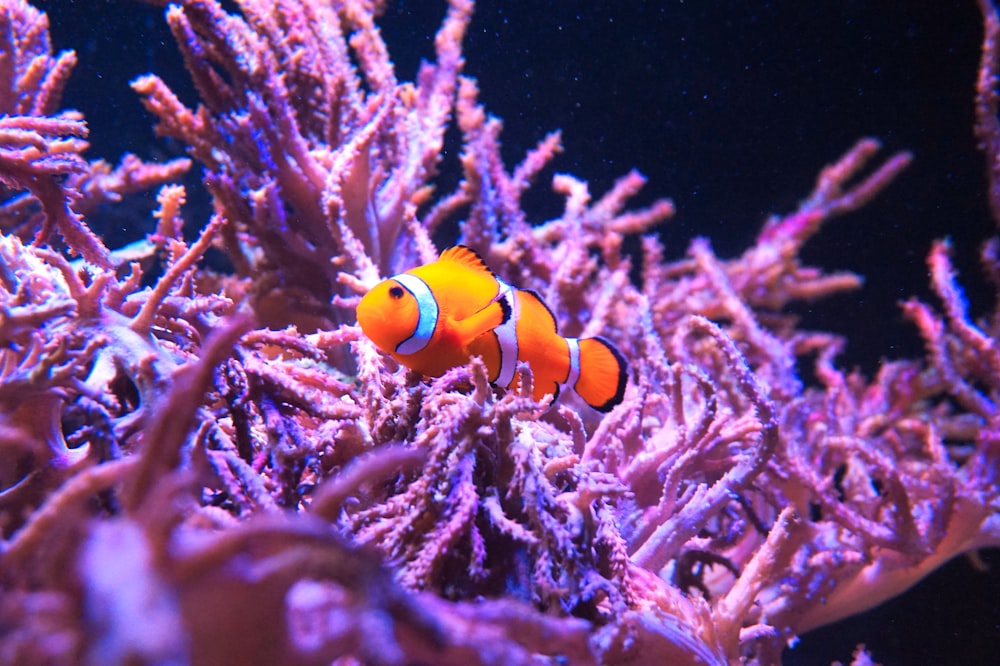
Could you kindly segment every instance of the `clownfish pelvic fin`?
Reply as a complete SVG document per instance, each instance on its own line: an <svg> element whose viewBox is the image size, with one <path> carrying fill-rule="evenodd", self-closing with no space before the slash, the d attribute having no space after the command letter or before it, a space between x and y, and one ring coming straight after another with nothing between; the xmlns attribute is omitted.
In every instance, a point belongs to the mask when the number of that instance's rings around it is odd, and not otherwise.
<svg viewBox="0 0 1000 666"><path fill-rule="evenodd" d="M507 322L511 315L511 311L505 300L499 298L490 302L487 306L463 319L455 322L454 329L459 338L470 341L474 340Z"/></svg>

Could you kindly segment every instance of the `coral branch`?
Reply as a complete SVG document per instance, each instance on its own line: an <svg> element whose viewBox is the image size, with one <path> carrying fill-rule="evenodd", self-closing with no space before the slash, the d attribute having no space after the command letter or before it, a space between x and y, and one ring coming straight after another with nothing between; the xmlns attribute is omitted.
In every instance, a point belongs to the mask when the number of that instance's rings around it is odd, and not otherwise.
<svg viewBox="0 0 1000 666"><path fill-rule="evenodd" d="M976 89L975 134L979 144L979 149L984 153L989 181L988 199L995 222L1000 226L1000 120L998 120L998 105L997 84L1000 77L1000 16L992 0L978 0L983 19L983 27L984 33L981 58Z"/></svg>
<svg viewBox="0 0 1000 666"><path fill-rule="evenodd" d="M861 277L802 265L800 253L824 223L867 204L895 180L913 157L902 151L877 162L879 142L864 138L823 169L797 210L765 220L752 246L735 258L718 257L708 239L694 240L685 255L670 261L655 228L675 211L667 198L633 210L646 178L631 170L600 194L579 177L557 172L550 185L563 208L554 219L536 220L524 196L562 151L561 132L550 132L511 169L501 154L501 123L480 104L476 81L460 75L473 1L449 0L432 55L412 83L400 80L376 21L384 3L376 0L239 0L231 15L218 0L178 0L165 13L199 100L190 108L154 73L133 81L160 134L181 143L192 159L150 165L127 155L117 168L83 159L88 129L79 113L58 110L74 54L52 55L46 17L21 0L0 2L0 412L0 660L14 663L775 664L800 633L855 614L905 590L949 558L1000 544L1000 320L995 310L975 319L944 241L933 244L928 260L934 302L906 301L902 309L925 341L923 357L883 363L872 377L837 367L846 340L830 332L801 330L788 306L861 287ZM571 395L533 400L531 364L517 364L511 390L494 386L480 357L430 380L383 356L353 321L357 298L381 278L439 258L433 234L452 224L503 281L538 292L552 316L502 302L518 343L536 344L536 325L573 337L604 336L620 349L630 369L621 404L600 415ZM148 235L110 252L88 224L123 196L177 177L198 162L213 208L195 237L183 233L198 199L192 185L162 187ZM985 29L975 128L997 188L997 12L982 0ZM439 193L436 175L449 131L462 141L455 190ZM566 343L573 375L601 373L600 361ZM984 273L1000 288L996 240L983 251Z"/></svg>

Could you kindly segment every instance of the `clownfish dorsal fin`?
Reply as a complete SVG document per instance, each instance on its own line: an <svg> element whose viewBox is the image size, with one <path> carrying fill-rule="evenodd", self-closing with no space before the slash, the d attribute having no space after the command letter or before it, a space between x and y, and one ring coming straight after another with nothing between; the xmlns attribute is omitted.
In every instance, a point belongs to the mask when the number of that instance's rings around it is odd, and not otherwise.
<svg viewBox="0 0 1000 666"><path fill-rule="evenodd" d="M504 298L491 302L483 308L465 318L455 322L455 328L461 339L469 342L494 329L507 321L511 315L510 307Z"/></svg>
<svg viewBox="0 0 1000 666"><path fill-rule="evenodd" d="M465 266L473 270L484 272L493 277L496 277L492 270L488 267L483 259L475 250L463 245L455 245L444 250L439 257L439 261L446 261Z"/></svg>

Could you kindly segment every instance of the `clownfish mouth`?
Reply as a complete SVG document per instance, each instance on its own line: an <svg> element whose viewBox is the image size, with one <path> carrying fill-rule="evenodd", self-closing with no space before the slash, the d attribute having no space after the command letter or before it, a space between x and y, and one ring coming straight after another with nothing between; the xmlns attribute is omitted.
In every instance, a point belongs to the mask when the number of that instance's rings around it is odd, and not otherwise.
<svg viewBox="0 0 1000 666"><path fill-rule="evenodd" d="M380 308L367 297L363 297L357 306L356 311L357 321L367 337L383 352L388 351L385 344L384 335L379 333L385 330L388 322L384 309ZM388 349L392 349L390 344Z"/></svg>
<svg viewBox="0 0 1000 666"><path fill-rule="evenodd" d="M370 304L363 296L356 308L356 315L358 323L364 331L370 330L373 325L377 325L375 309Z"/></svg>

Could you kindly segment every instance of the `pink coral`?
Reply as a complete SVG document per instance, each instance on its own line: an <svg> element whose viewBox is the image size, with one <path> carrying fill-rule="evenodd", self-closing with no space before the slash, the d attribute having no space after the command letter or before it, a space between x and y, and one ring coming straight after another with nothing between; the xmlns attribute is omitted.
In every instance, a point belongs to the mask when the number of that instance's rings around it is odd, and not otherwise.
<svg viewBox="0 0 1000 666"><path fill-rule="evenodd" d="M520 199L560 148L560 135L551 133L511 171L500 157L500 123L483 110L474 80L461 76L461 45L473 3L453 0L435 39L436 63L423 65L415 83L399 82L375 23L379 2L240 2L241 15L227 14L215 0L183 0L166 13L202 102L190 109L154 74L134 82L162 135L181 141L203 169L215 212L193 240L182 238L183 186L161 187L156 230L134 246L109 252L85 224L86 206L174 176L185 163L157 167L128 160L117 170L82 159L83 119L56 109L71 57L52 57L47 42L9 37L44 33L44 16L18 0L5 0L4 63L38 62L53 82L40 88L23 76L14 88L45 103L3 118L0 176L15 191L0 212L0 467L1 551L0 661L43 663L774 663L801 632L847 617L903 591L950 557L1000 543L996 406L1000 368L995 321L973 322L943 242L934 246L928 260L938 307L912 299L903 306L927 343L925 359L886 362L873 379L837 367L842 338L799 328L786 306L857 288L859 277L805 266L799 252L828 219L854 211L884 190L912 158L902 152L871 168L880 144L865 138L820 173L813 192L793 213L768 220L750 249L726 261L703 239L673 262L651 230L674 212L667 199L628 209L645 180L633 171L596 199L582 180L560 173L551 184L565 202L559 218L533 225ZM540 291L568 335L606 334L620 346L634 370L624 402L603 417L567 398L549 409L530 399L531 368L520 367L519 391L496 391L478 359L429 382L381 356L353 323L354 297L382 276L436 256L433 231L458 220L463 236L506 280ZM990 159L996 161L995 10L983 2L988 27L981 75L979 132ZM463 137L462 178L452 193L431 194L443 136L453 119ZM201 261L213 247L231 259L233 273L215 272ZM995 242L983 254L988 276L1000 275ZM642 237L638 259L624 249L632 236ZM810 361L816 382L800 379Z"/></svg>

